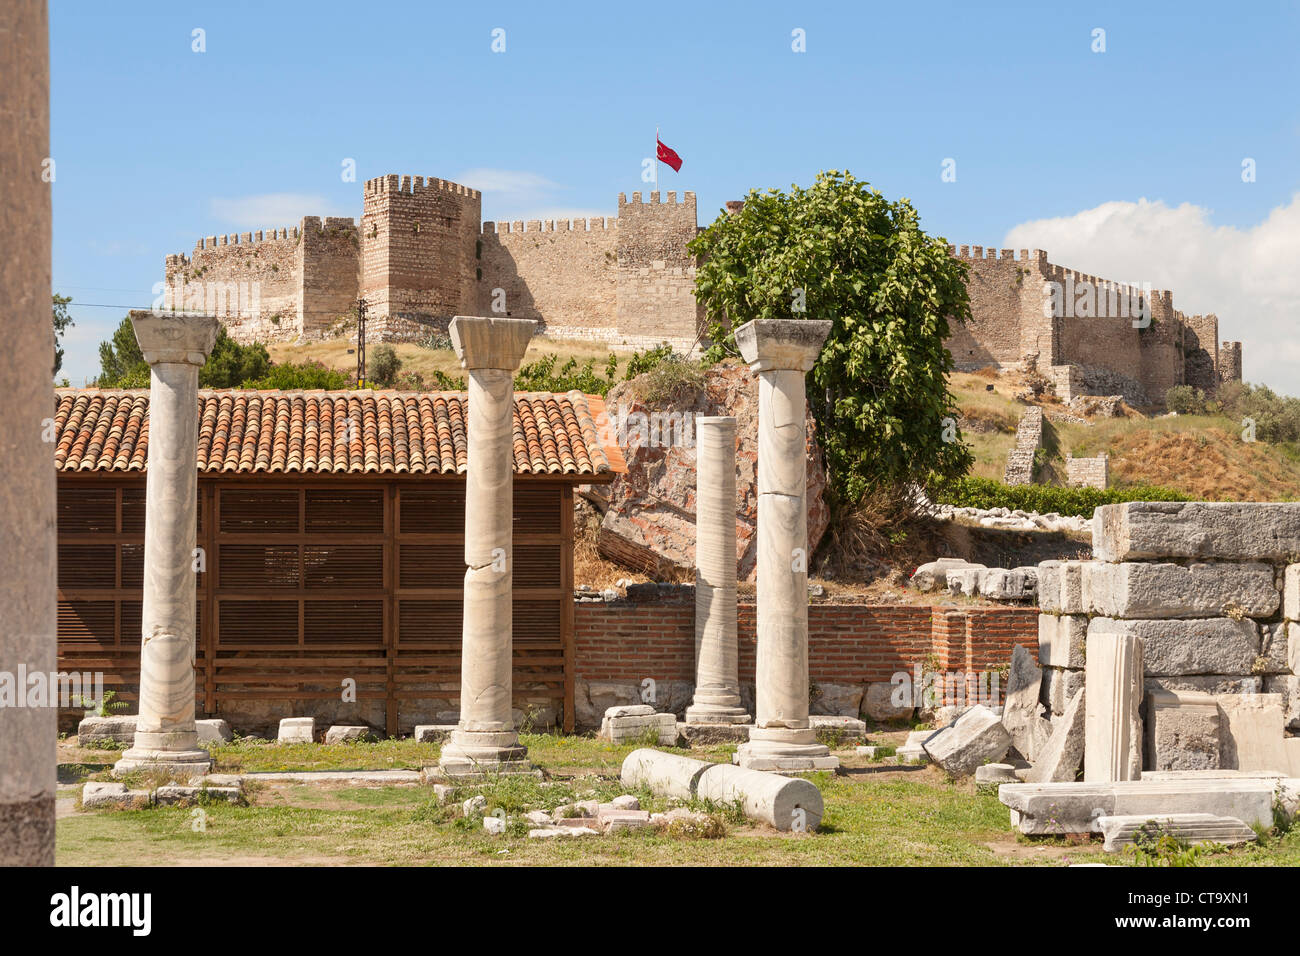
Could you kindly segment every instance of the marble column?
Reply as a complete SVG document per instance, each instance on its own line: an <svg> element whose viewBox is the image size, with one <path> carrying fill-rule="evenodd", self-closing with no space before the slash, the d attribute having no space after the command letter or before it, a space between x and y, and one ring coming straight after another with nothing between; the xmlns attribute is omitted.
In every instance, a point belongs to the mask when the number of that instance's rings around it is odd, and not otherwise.
<svg viewBox="0 0 1300 956"><path fill-rule="evenodd" d="M454 348L468 374L468 438L464 545L467 568L464 584L460 721L441 751L440 769L445 776L531 771L526 749L519 742L512 718L513 508L513 374L522 360L537 323L533 320L456 316L449 329Z"/></svg>
<svg viewBox="0 0 1300 956"><path fill-rule="evenodd" d="M209 754L198 746L195 718L195 574L198 414L198 374L215 344L220 322L213 316L135 311L129 314L135 335L151 371L147 465L141 663L138 718L133 743L114 767L118 773L138 769L163 769L178 773L205 773L210 767Z"/></svg>
<svg viewBox="0 0 1300 956"><path fill-rule="evenodd" d="M806 485L807 477L805 375L813 366L832 325L829 321L796 320L755 320L736 329L735 339L742 356L759 376L758 474L757 637L755 725L733 759L742 766L760 770L793 771L836 768L839 762L817 739L809 720L807 577L808 553Z"/></svg>
<svg viewBox="0 0 1300 956"><path fill-rule="evenodd" d="M46 4L41 0L11 0L0 6L0 170L0 230L7 239L0 261L0 294L5 304L4 357L0 364L0 408L4 423L0 446L5 478L0 484L0 525L5 539L0 551L0 671L8 674L20 699L0 707L0 867L54 865L57 707L27 698L28 685L17 683L19 673L48 675L56 671L56 476L49 434L56 404L51 378L54 344L51 332L51 186L41 178L49 154L48 39Z"/></svg>
<svg viewBox="0 0 1300 956"><path fill-rule="evenodd" d="M739 690L737 629L736 418L727 416L695 417L696 467L695 689L692 703L684 712L687 724L747 724L750 718L741 705Z"/></svg>

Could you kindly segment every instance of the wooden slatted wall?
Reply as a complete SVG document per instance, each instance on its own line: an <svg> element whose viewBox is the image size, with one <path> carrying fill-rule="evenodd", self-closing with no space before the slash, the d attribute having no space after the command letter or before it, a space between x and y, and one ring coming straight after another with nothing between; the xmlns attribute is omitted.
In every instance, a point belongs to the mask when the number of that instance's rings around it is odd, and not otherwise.
<svg viewBox="0 0 1300 956"><path fill-rule="evenodd" d="M464 482L455 478L367 479L361 476L326 475L307 481L200 477L198 543L205 550L206 570L198 578L198 711L214 716L235 713L240 701L293 702L281 716L312 713L312 702L339 701L345 678L354 681L357 701L381 702L388 733L406 729L420 700L439 695L430 688L459 681L463 563ZM59 667L105 671L105 686L130 702L138 682L144 511L144 477L59 476ZM566 729L572 729L572 487L565 483L519 479L515 485L514 582L515 699L544 697L560 704Z"/></svg>

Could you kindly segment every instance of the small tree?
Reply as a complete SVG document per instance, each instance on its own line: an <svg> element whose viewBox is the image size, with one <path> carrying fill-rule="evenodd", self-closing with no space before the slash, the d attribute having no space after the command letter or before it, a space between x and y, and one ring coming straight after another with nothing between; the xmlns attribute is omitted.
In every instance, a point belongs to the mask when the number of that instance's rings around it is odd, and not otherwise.
<svg viewBox="0 0 1300 956"><path fill-rule="evenodd" d="M220 327L211 355L199 371L199 385L205 388L233 388L266 376L273 367L265 346L258 343L243 346L228 336L225 327ZM103 388L144 388L150 385L150 372L136 339L130 318L125 317L109 341L101 342L99 348L101 371L94 383Z"/></svg>
<svg viewBox="0 0 1300 956"><path fill-rule="evenodd" d="M54 361L52 375L57 376L62 366L62 362L65 354L62 345L62 338L67 329L74 324L67 307L72 300L70 296L61 296L55 293L52 297L52 308L53 328L55 344Z"/></svg>
<svg viewBox="0 0 1300 956"><path fill-rule="evenodd" d="M383 387L390 387L395 383L401 368L402 362L392 344L382 343L373 348L368 363L369 376L372 382Z"/></svg>
<svg viewBox="0 0 1300 956"><path fill-rule="evenodd" d="M792 187L790 193L751 191L738 214L723 214L689 244L690 251L703 259L696 277L696 296L706 310L712 344L705 357L715 361L736 352L731 329L754 319L831 319L832 331L808 380L809 398L828 463L833 505L853 505L871 486L933 475L951 477L966 473L974 458L956 430L957 404L945 381L953 360L944 346L950 319L963 320L970 316L965 264L947 253L946 243L921 231L916 211L907 200L892 202L845 171L821 172L811 188Z"/></svg>

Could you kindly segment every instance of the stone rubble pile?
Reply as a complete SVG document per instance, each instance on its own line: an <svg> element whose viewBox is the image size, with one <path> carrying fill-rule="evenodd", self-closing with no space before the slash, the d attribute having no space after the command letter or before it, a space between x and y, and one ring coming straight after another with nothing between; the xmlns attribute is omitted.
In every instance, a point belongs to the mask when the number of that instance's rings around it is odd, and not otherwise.
<svg viewBox="0 0 1300 956"><path fill-rule="evenodd" d="M1094 561L1043 562L1039 567L1039 655L1046 681L1044 702L1055 716L1093 668L1129 654L1142 676L1142 684L1130 696L1127 779L1143 770L1259 770L1300 776L1300 738L1288 735L1300 730L1297 668L1300 643L1300 562L1300 505L1151 502L1104 506L1094 516Z"/></svg>
<svg viewBox="0 0 1300 956"><path fill-rule="evenodd" d="M1034 764L1022 783L1001 786L998 796L1011 810L1012 824L1025 833L1101 833L1109 851L1136 840L1148 823L1187 842L1253 840L1252 826L1272 827L1275 809L1292 816L1300 805L1300 717L1296 710L1300 666L1300 504L1148 502L1103 506L1093 514L1093 561L1046 561L1038 567L1040 698L1048 734L1043 740L1033 719L1012 718L1016 747ZM1021 709L1010 687L1004 721ZM1084 779L1076 780L1081 756Z"/></svg>
<svg viewBox="0 0 1300 956"><path fill-rule="evenodd" d="M960 519L965 523L975 524L982 527L1002 530L1086 533L1089 528L1090 519L1085 517L1062 515L1054 512L1044 513L1000 507L984 509L943 504L932 505L932 516L938 520L945 521Z"/></svg>

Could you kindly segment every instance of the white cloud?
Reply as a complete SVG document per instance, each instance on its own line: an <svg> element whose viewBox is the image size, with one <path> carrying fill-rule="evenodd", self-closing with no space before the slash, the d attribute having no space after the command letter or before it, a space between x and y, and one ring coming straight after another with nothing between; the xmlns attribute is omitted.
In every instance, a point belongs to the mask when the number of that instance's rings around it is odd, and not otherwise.
<svg viewBox="0 0 1300 956"><path fill-rule="evenodd" d="M483 192L483 217L485 221L569 220L616 216L616 208L584 208L566 204L563 196L571 188L536 173L526 171L486 168L464 170L454 181Z"/></svg>
<svg viewBox="0 0 1300 956"><path fill-rule="evenodd" d="M1300 394L1295 371L1300 355L1300 196L1298 192L1289 203L1274 209L1263 221L1245 228L1212 225L1209 209L1185 203L1173 208L1160 201L1112 201L1067 217L1029 221L1008 231L1003 248L1045 248L1052 263L1109 279L1174 291L1174 307L1186 314L1216 313L1219 318L1219 339L1243 342L1244 379L1289 394Z"/></svg>
<svg viewBox="0 0 1300 956"><path fill-rule="evenodd" d="M320 195L285 192L230 198L214 198L210 200L212 214L219 220L254 230L258 228L279 228L298 224L303 216L356 216L356 210L339 210L331 201Z"/></svg>

